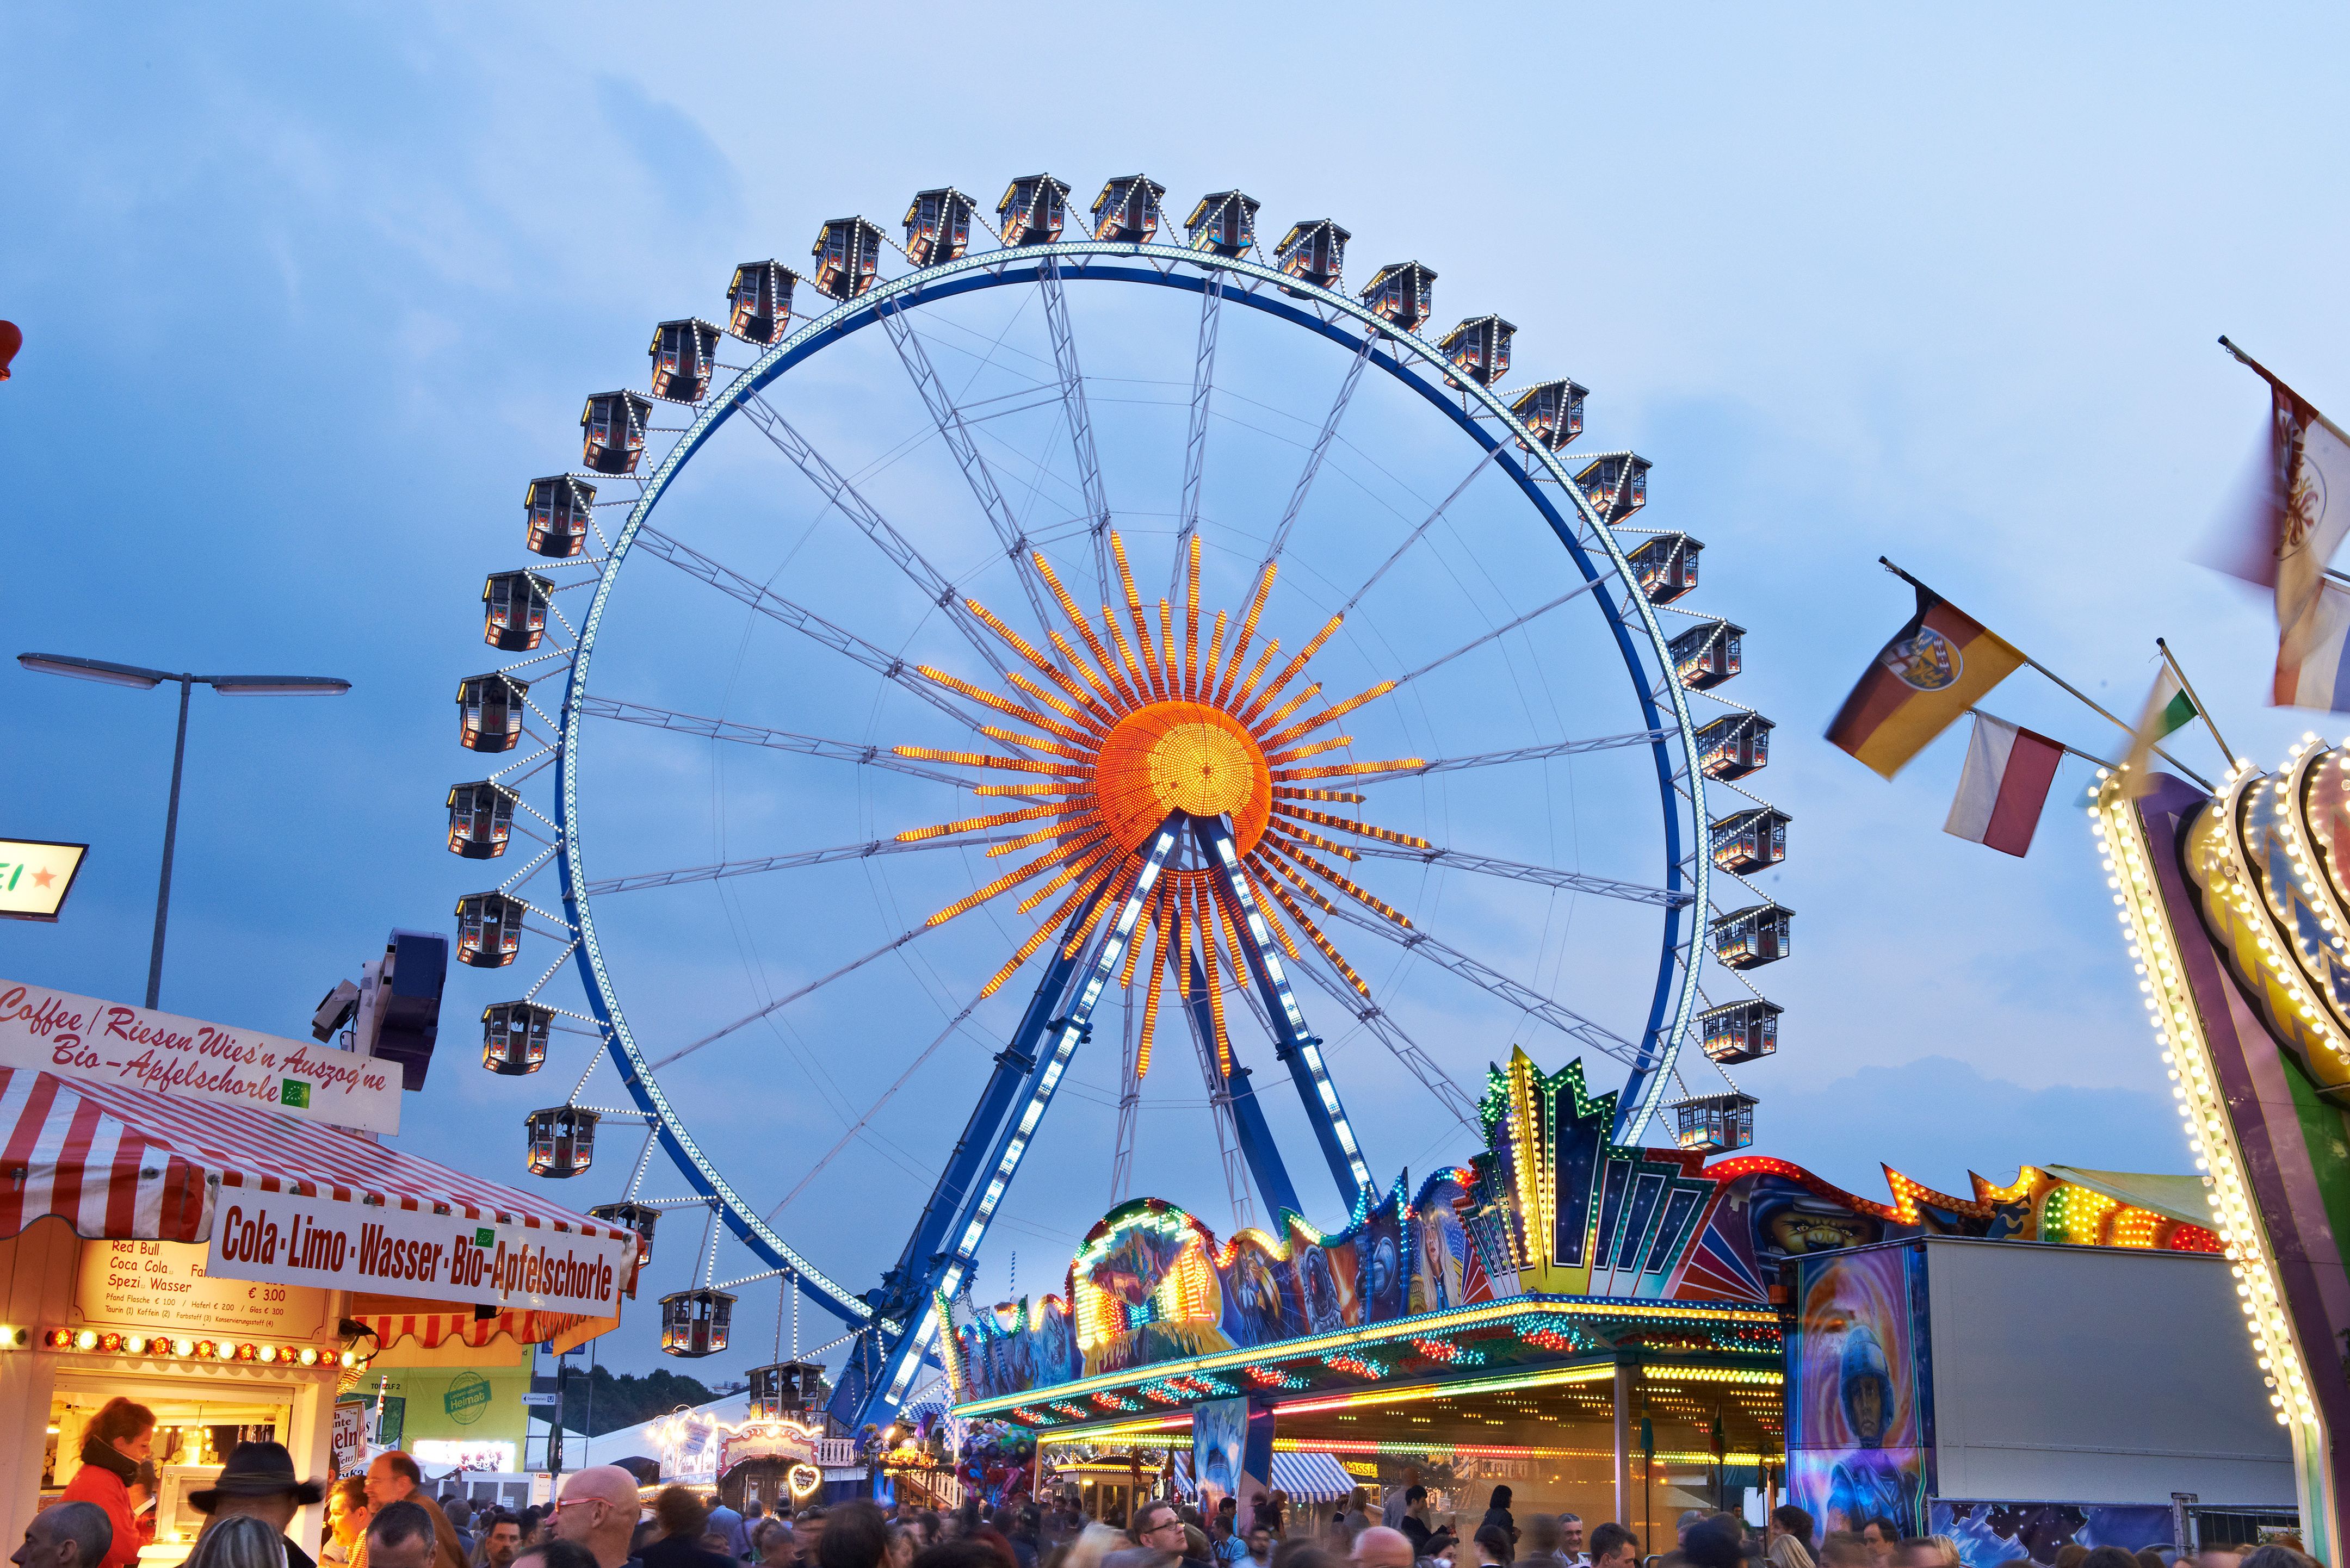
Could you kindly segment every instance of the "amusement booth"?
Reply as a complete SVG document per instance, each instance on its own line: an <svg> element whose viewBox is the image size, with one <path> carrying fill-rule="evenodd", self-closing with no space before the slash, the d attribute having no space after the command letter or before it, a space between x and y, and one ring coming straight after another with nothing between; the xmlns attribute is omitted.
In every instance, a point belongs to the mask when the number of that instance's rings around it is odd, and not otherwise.
<svg viewBox="0 0 2350 1568"><path fill-rule="evenodd" d="M15 1540L78 1469L86 1426L108 1399L125 1396L153 1409L158 1483L148 1562L178 1562L203 1523L184 1498L208 1482L238 1442L268 1439L285 1444L303 1476L323 1478L363 1466L370 1441L408 1439L382 1390L393 1377L424 1379L457 1431L490 1414L494 1376L542 1343L566 1349L613 1328L639 1259L636 1236L379 1143L399 1128L402 1064L16 983L0 988L0 1408L47 1417L0 1425L0 1530ZM291 1533L315 1553L322 1511L306 1508Z"/></svg>

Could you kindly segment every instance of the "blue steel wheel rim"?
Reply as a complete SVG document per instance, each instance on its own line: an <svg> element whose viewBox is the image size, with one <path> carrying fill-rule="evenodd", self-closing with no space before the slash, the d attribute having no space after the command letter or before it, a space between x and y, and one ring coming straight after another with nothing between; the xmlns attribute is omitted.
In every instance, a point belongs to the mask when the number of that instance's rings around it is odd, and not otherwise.
<svg viewBox="0 0 2350 1568"><path fill-rule="evenodd" d="M825 348L881 320L881 310L953 297L974 290L1035 283L1052 267L1063 280L1134 283L1203 292L1215 273L1247 282L1222 296L1314 331L1352 350L1361 344L1341 323L1380 335L1395 351L1369 358L1446 414L1485 450L1513 441L1496 462L1552 529L1587 583L1612 570L1638 619L1629 625L1608 592L1594 593L1624 660L1648 731L1662 803L1668 892L1688 895L1686 904L1669 903L1641 1066L1633 1070L1615 1133L1618 1143L1634 1143L1660 1107L1690 1032L1699 980L1711 867L1702 847L1706 793L1693 720L1662 628L1624 552L1556 454L1541 444L1491 388L1471 379L1447 385L1448 357L1421 337L1399 330L1360 302L1246 260L1170 245L1071 241L971 254L879 283L788 335L711 397L652 472L606 552L567 667L556 784L560 820L559 880L566 915L577 938L573 959L616 1069L674 1167L745 1249L774 1269L789 1272L803 1294L854 1329L873 1324L892 1335L905 1331L796 1251L724 1179L657 1082L630 1030L601 952L587 884L577 791L588 662L620 566L673 477L747 399ZM1539 483L1545 476L1572 502L1573 526ZM1290 301L1306 297L1339 315L1330 321ZM1653 682L1642 664L1643 652L1656 661Z"/></svg>

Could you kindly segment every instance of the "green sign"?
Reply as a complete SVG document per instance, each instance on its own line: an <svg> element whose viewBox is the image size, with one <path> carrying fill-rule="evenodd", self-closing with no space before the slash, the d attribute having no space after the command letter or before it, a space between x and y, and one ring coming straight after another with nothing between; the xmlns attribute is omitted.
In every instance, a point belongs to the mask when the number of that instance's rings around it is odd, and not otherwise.
<svg viewBox="0 0 2350 1568"><path fill-rule="evenodd" d="M444 1410L450 1418L462 1425L470 1425L478 1421L487 1409L492 1397L490 1384L479 1374L468 1371L457 1375L444 1396Z"/></svg>
<svg viewBox="0 0 2350 1568"><path fill-rule="evenodd" d="M478 1227L474 1233L474 1241L477 1246L486 1249L494 1245L495 1237L494 1229L490 1227Z"/></svg>
<svg viewBox="0 0 2350 1568"><path fill-rule="evenodd" d="M307 1082L294 1078L286 1078L281 1081L280 1105L299 1108L308 1108L310 1105L311 1085Z"/></svg>

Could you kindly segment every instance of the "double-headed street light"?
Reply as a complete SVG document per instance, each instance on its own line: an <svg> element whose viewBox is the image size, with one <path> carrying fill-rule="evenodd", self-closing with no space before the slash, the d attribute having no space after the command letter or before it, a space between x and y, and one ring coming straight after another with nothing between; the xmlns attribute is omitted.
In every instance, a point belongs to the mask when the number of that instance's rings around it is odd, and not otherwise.
<svg viewBox="0 0 2350 1568"><path fill-rule="evenodd" d="M31 670L148 691L170 681L180 686L179 716L145 1004L150 1010L159 1006L161 967L163 954L191 691L194 684L204 684L224 694L340 695L351 689L348 681L334 678L263 675L207 676L171 672L103 660L29 652L18 655L19 664Z"/></svg>

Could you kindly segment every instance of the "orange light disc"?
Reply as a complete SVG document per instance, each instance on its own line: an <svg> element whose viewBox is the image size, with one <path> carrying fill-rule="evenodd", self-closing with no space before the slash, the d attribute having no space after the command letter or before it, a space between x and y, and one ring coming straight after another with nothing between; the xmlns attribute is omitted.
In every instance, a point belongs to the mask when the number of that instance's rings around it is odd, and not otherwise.
<svg viewBox="0 0 2350 1568"><path fill-rule="evenodd" d="M1272 794L1271 769L1255 740L1234 716L1207 704L1179 701L1150 703L1124 717L1102 742L1094 784L1099 808L1116 843L1130 846L1139 844L1173 811L1206 817L1228 813L1233 820L1236 852L1245 856L1256 844L1269 821Z"/></svg>

